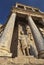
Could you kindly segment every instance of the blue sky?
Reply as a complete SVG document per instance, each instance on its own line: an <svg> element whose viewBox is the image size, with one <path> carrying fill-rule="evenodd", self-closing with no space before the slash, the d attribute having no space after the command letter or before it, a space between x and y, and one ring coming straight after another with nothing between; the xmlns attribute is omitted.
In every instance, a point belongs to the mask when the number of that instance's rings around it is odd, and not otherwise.
<svg viewBox="0 0 44 65"><path fill-rule="evenodd" d="M38 8L42 11L44 12L44 0L0 0L0 23L3 24L5 23L7 19L10 12L12 6L15 5L16 1L17 2L31 6L37 7Z"/></svg>

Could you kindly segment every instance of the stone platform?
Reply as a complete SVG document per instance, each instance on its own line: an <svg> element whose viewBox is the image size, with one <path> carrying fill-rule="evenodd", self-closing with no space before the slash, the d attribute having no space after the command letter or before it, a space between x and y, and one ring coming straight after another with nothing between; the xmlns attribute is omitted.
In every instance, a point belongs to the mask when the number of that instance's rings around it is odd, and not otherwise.
<svg viewBox="0 0 44 65"><path fill-rule="evenodd" d="M0 65L44 65L44 60L42 59L37 59L31 56L27 57L28 56L22 56L22 57L10 58L4 57L0 57Z"/></svg>

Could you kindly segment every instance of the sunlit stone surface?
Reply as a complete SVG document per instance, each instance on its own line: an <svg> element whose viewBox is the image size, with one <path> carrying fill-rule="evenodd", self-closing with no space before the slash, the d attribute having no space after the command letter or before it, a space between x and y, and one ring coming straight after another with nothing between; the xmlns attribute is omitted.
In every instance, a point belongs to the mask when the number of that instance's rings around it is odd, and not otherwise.
<svg viewBox="0 0 44 65"><path fill-rule="evenodd" d="M9 56L9 53L7 52L10 52L11 41L12 39L13 31L15 23L16 14L15 13L11 13L13 14L11 15L9 20L6 26L2 36L0 40L0 56L5 56L5 55ZM10 53L10 55L11 55L11 54Z"/></svg>
<svg viewBox="0 0 44 65"><path fill-rule="evenodd" d="M42 13L39 9L32 7L28 6L18 3L16 3L16 6L13 6L11 12L12 13L11 16L8 17L10 17L8 21L6 21L8 22L4 24L6 25L0 25L0 65L44 65L44 52L40 53L41 54L40 57L38 56L39 52L37 51L41 51L44 50L44 41L43 43L44 35L44 24L43 26L44 22L44 13ZM36 43L35 41L36 38ZM37 47L36 45L37 43ZM38 46L38 50L37 48Z"/></svg>

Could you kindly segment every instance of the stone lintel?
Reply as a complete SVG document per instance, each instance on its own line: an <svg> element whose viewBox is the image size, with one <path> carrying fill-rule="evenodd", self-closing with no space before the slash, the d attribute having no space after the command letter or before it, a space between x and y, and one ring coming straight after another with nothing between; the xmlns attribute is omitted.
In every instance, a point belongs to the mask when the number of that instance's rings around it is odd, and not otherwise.
<svg viewBox="0 0 44 65"><path fill-rule="evenodd" d="M22 9L14 7L13 8L11 11L16 13L19 14L28 15L36 17L44 18L44 14L43 14L39 12L35 12Z"/></svg>

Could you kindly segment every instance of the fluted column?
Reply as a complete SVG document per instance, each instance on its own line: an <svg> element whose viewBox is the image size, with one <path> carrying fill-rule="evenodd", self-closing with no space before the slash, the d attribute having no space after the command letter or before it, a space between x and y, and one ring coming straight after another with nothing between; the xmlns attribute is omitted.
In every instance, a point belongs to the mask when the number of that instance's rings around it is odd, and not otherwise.
<svg viewBox="0 0 44 65"><path fill-rule="evenodd" d="M7 56L11 57L10 49L11 43L13 32L14 27L15 23L16 13L12 13L10 17L10 19L9 19L4 31L0 41L0 56Z"/></svg>
<svg viewBox="0 0 44 65"><path fill-rule="evenodd" d="M30 17L32 16L28 16L28 23L31 29L35 42L38 52L39 58L44 58L44 41L42 36L39 31L32 18Z"/></svg>

